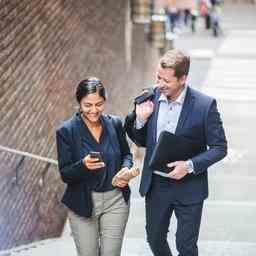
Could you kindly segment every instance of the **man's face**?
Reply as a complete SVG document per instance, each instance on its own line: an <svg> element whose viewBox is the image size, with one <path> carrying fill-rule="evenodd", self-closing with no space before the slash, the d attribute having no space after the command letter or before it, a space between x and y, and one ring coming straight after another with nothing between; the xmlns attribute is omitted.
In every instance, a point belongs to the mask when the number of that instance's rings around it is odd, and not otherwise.
<svg viewBox="0 0 256 256"><path fill-rule="evenodd" d="M174 69L170 68L163 68L159 65L157 69L156 76L156 81L157 85L160 90L161 93L165 95L168 99L173 100L174 100L179 96L185 85L186 80L187 76L185 76L185 75L178 79L175 75L175 73Z"/></svg>

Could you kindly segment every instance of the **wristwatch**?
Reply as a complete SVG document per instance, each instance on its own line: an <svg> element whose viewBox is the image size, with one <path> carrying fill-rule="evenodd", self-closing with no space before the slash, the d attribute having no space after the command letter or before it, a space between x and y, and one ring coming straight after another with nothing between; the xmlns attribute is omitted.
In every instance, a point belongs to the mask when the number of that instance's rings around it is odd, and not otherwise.
<svg viewBox="0 0 256 256"><path fill-rule="evenodd" d="M188 160L185 162L188 174L189 173L190 174L194 173L194 168L192 160L188 159L190 160Z"/></svg>

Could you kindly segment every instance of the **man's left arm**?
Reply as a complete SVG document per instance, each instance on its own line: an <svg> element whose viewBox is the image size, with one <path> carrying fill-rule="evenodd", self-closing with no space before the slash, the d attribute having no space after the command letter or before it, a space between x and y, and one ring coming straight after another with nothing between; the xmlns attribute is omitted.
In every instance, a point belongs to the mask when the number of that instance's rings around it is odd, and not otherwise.
<svg viewBox="0 0 256 256"><path fill-rule="evenodd" d="M191 159L193 163L193 169L194 174L199 174L207 170L208 167L224 158L227 153L227 142L221 118L217 108L217 104L215 98L211 104L205 120L205 127L206 141L208 148L206 151L199 154Z"/></svg>

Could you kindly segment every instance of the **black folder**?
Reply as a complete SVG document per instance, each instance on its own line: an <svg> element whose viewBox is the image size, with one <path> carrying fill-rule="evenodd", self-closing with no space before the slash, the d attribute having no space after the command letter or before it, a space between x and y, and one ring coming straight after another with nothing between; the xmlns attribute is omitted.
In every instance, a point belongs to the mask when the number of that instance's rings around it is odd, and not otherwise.
<svg viewBox="0 0 256 256"><path fill-rule="evenodd" d="M200 152L200 145L193 140L187 138L182 136L178 136L174 134L167 131L162 131L160 135L157 143L149 162L149 167L153 170L164 172L170 172L170 167L168 170L167 163L183 160L187 160L191 158Z"/></svg>

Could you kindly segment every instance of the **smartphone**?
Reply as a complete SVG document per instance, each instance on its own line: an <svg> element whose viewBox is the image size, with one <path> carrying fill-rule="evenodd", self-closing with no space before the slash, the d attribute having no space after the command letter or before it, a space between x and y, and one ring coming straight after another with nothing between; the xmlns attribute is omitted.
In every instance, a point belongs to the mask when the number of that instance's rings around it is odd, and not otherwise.
<svg viewBox="0 0 256 256"><path fill-rule="evenodd" d="M141 94L134 99L134 103L139 105L140 104L148 100L152 100L154 96L154 92L153 88L145 88Z"/></svg>
<svg viewBox="0 0 256 256"><path fill-rule="evenodd" d="M98 160L98 162L103 162L103 160L100 152L93 151L89 151L91 152L89 153L91 158L97 158Z"/></svg>

